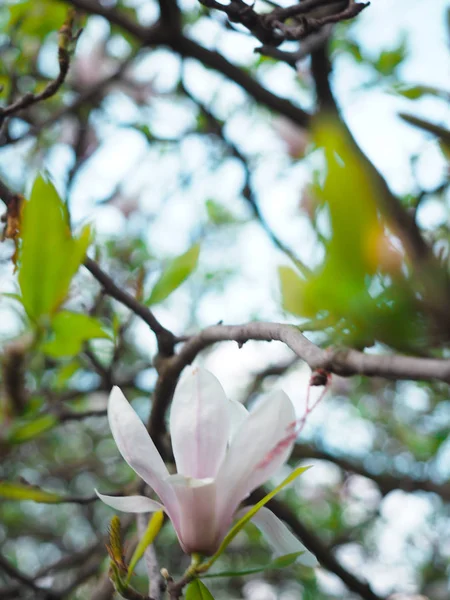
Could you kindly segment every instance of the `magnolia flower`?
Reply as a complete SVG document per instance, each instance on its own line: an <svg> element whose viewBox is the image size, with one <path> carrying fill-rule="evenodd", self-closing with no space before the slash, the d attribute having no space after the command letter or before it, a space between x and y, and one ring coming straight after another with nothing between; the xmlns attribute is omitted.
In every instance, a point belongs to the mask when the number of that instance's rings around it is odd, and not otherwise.
<svg viewBox="0 0 450 600"><path fill-rule="evenodd" d="M123 457L134 470L157 494L162 503L142 496L114 497L97 493L102 501L117 510L136 513L164 510L172 522L183 550L188 554L195 553L210 555L215 553L235 518L250 508L237 511L240 504L254 489L267 481L289 457L295 438L295 413L291 401L284 392L278 391L271 394L250 413L239 403L228 399L216 377L206 370L197 368L181 379L175 391L170 418L170 429L177 474L171 475L143 424L118 387L114 387L110 396L108 408L109 423L116 443ZM315 559L276 516L266 508L261 508L251 520L262 532L279 555L305 551L300 558L301 562L311 565L315 564Z"/></svg>

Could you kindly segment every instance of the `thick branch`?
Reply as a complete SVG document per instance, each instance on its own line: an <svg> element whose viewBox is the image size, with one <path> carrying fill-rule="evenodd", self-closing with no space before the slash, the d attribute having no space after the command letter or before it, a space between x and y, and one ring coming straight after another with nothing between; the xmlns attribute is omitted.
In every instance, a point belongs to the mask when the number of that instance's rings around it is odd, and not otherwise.
<svg viewBox="0 0 450 600"><path fill-rule="evenodd" d="M185 366L190 365L202 349L222 341L234 341L241 345L250 340L267 341L279 341L285 343L296 355L307 363L313 371L319 369L342 376L361 375L382 377L395 380L401 379L418 380L439 380L450 383L450 360L421 358L401 355L373 355L350 349L321 349L303 335L294 325L262 322L253 322L242 325L229 326L219 325L209 327L187 340L179 353L163 362L153 396L152 411L149 424L150 435L156 439L164 432L164 416L172 397L178 378Z"/></svg>
<svg viewBox="0 0 450 600"><path fill-rule="evenodd" d="M304 127L308 126L310 115L289 101L274 94L265 88L243 70L231 63L219 53L205 48L196 42L183 35L177 34L172 30L158 25L147 28L136 23L117 10L103 6L93 0L64 0L65 2L90 14L97 14L105 17L108 21L117 25L140 40L143 44L149 46L163 44L167 45L182 56L197 59L205 65L221 73L241 87L253 98L258 102L264 104L269 108L286 116L299 125Z"/></svg>

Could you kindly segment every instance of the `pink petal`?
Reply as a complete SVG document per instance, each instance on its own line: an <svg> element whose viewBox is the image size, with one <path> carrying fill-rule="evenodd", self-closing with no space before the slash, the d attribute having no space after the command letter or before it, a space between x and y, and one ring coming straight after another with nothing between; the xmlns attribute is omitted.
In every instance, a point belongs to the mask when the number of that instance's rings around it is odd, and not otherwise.
<svg viewBox="0 0 450 600"><path fill-rule="evenodd" d="M157 494L164 504L170 501L173 495L171 488L164 481L170 475L159 453L149 435L144 425L119 388L115 386L110 395L108 406L108 417L111 430L118 448L124 459L131 467Z"/></svg>
<svg viewBox="0 0 450 600"><path fill-rule="evenodd" d="M165 510L162 504L143 496L111 496L102 494L95 490L97 495L104 503L113 508L120 511L134 513L138 513L155 512L159 510Z"/></svg>
<svg viewBox="0 0 450 600"><path fill-rule="evenodd" d="M214 477L224 457L227 445L230 425L230 404L219 382L213 374L203 368L196 368L182 378L175 391L170 418L170 427L173 450L178 472L187 477L202 478Z"/></svg>
<svg viewBox="0 0 450 600"><path fill-rule="evenodd" d="M240 502L254 489L268 480L288 459L295 441L295 422L296 418L294 408L288 396L283 391L277 391L267 397L253 410L249 414L248 418L244 421L232 440L224 462L216 478L217 487L220 498L220 511L235 511Z"/></svg>
<svg viewBox="0 0 450 600"><path fill-rule="evenodd" d="M174 524L180 543L184 551L188 554L196 552L205 555L211 555L217 550L223 536L222 532L227 530L231 522L224 524L217 521L216 506L216 487L213 479L206 479L202 480L186 478L180 475L173 475L169 480L172 484L179 503L179 521L177 525Z"/></svg>
<svg viewBox="0 0 450 600"><path fill-rule="evenodd" d="M310 567L314 567L318 566L317 558L294 536L284 523L268 509L263 507L252 517L251 521L261 532L274 551L276 556L282 556L299 552L303 552L296 561ZM235 518L241 518L253 507L249 506L238 511Z"/></svg>

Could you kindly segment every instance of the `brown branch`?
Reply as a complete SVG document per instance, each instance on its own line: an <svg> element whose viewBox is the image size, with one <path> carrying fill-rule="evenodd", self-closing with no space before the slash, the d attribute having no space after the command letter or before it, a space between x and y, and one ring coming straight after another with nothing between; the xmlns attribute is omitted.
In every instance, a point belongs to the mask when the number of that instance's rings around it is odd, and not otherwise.
<svg viewBox="0 0 450 600"><path fill-rule="evenodd" d="M276 365L271 365L260 371L255 375L251 384L246 394L246 398L243 403L245 405L258 393L260 392L262 385L267 378L272 377L279 377L283 375L298 362L298 358L294 356L294 358Z"/></svg>
<svg viewBox="0 0 450 600"><path fill-rule="evenodd" d="M187 341L177 356L173 357L174 362L178 362L184 366L190 363L201 350L219 341L234 341L241 345L249 340L272 341L277 340L285 343L300 358L306 362L313 371L320 369L342 376L361 375L383 377L389 379L440 380L450 384L450 359L437 359L421 358L403 355L380 355L368 354L352 349L321 349L305 337L296 326L285 324L261 322L253 322L244 325L228 326L220 325L207 328Z"/></svg>
<svg viewBox="0 0 450 600"><path fill-rule="evenodd" d="M312 33L303 41L301 42L299 50L291 53L269 45L264 45L255 49L255 52L285 62L295 68L297 62L307 57L324 44L330 35L332 30L332 25L325 25L320 31Z"/></svg>
<svg viewBox="0 0 450 600"><path fill-rule="evenodd" d="M328 11L332 13L336 12L340 12L341 5L348 4L348 1L338 2L335 0L303 0L301 3L282 8L278 7L266 16L270 20L284 21L290 18L310 13L314 17L319 14L321 17L326 16ZM338 10L333 10L334 7Z"/></svg>
<svg viewBox="0 0 450 600"><path fill-rule="evenodd" d="M106 293L126 306L134 313L147 323L156 336L158 343L159 350L161 354L170 356L173 352L175 341L175 335L160 324L151 310L137 300L130 294L117 286L114 282L99 266L96 262L87 257L85 260L84 265L101 285Z"/></svg>
<svg viewBox="0 0 450 600"><path fill-rule="evenodd" d="M71 46L75 44L80 32L75 34L73 30L74 28L75 13L71 11L66 21L59 30L58 55L59 72L57 77L46 85L42 92L35 94L29 92L12 104L4 108L0 108L0 123L7 117L17 113L35 104L54 96L58 91L66 79L70 64L70 59L72 50Z"/></svg>
<svg viewBox="0 0 450 600"><path fill-rule="evenodd" d="M422 358L400 355L380 355L368 354L352 349L321 349L303 335L298 328L292 325L277 323L253 322L242 325L220 325L208 327L186 341L179 353L162 362L153 396L149 427L150 434L155 441L159 440L165 430L164 418L180 374L187 365L191 364L200 351L218 342L233 341L241 345L250 340L265 341L280 341L287 345L297 356L308 364L312 371L321 370L343 376L359 375L376 376L396 380L402 379L417 380L439 380L450 384L450 360Z"/></svg>
<svg viewBox="0 0 450 600"><path fill-rule="evenodd" d="M420 479L411 477L402 473L395 474L387 472L377 473L373 473L366 469L362 463L351 460L314 447L307 444L297 444L294 448L291 458L295 460L299 460L307 458L328 461L336 465L345 471L358 474L375 482L383 495L385 495L396 489L402 490L407 492L424 491L437 494L446 501L450 501L450 484L439 484L424 478Z"/></svg>
<svg viewBox="0 0 450 600"><path fill-rule="evenodd" d="M449 146L450 146L450 130L444 127L407 113L399 113L399 115L403 120L412 125L422 130L432 134L442 140L442 142Z"/></svg>
<svg viewBox="0 0 450 600"><path fill-rule="evenodd" d="M291 102L274 94L265 88L243 70L231 63L218 52L207 49L188 37L183 36L168 40L168 43L173 50L183 56L197 59L206 66L218 71L244 89L254 100L287 117L297 124L302 127L308 127L310 120L310 115L302 109Z"/></svg>
<svg viewBox="0 0 450 600"><path fill-rule="evenodd" d="M4 182L0 179L0 198L4 203L7 207L14 202L17 197L17 194L14 194Z"/></svg>
<svg viewBox="0 0 450 600"><path fill-rule="evenodd" d="M136 57L137 51L126 58L112 74L105 77L90 88L80 93L72 103L66 105L55 111L46 119L38 123L31 123L29 129L22 134L14 138L3 135L4 139L0 139L0 145L8 145L15 144L38 134L45 129L53 125L66 116L74 113L78 113L82 106L88 105L93 108L98 105L103 97L102 92L112 83L120 79L120 78ZM0 185L0 197L2 191Z"/></svg>
<svg viewBox="0 0 450 600"><path fill-rule="evenodd" d="M137 300L127 292L117 286L114 282L100 267L96 262L88 257L85 258L84 265L94 277L99 282L106 294L117 300L126 306L134 313L145 321L155 334L157 339L159 351L162 356L168 356L172 355L176 339L173 333L165 328L161 324L156 318L151 310ZM14 196L7 186L0 179L0 195L2 199L8 207L11 200Z"/></svg>
<svg viewBox="0 0 450 600"><path fill-rule="evenodd" d="M45 600L58 600L59 594L51 590L42 588L37 585L32 578L29 577L14 567L4 556L0 554L0 569L4 571L10 578L19 582L34 592L35 598L39 598Z"/></svg>
<svg viewBox="0 0 450 600"><path fill-rule="evenodd" d="M159 5L160 9L160 16L161 24L174 30L175 31L181 31L181 12L179 8L176 0L158 0Z"/></svg>
<svg viewBox="0 0 450 600"><path fill-rule="evenodd" d="M274 94L265 88L243 70L231 63L219 53L208 49L187 37L176 33L171 29L165 28L158 24L147 28L136 23L118 10L104 6L94 0L64 0L65 2L90 14L97 14L105 17L108 21L117 25L140 40L143 45L152 46L166 44L181 56L193 58L200 61L206 66L218 71L241 87L256 101L266 105L271 109L284 115L301 126L307 127L311 116L299 107L289 101Z"/></svg>
<svg viewBox="0 0 450 600"><path fill-rule="evenodd" d="M103 417L107 415L107 410L105 409L103 410L95 410L82 412L66 411L58 411L57 414L58 419L61 423L71 421L80 421L88 418L97 417Z"/></svg>
<svg viewBox="0 0 450 600"><path fill-rule="evenodd" d="M302 2L283 9L278 7L268 13L259 13L250 5L241 0L234 0L227 4L220 3L215 0L199 0L202 5L226 13L230 22L240 24L247 28L252 34L266 46L277 46L286 41L298 41L318 31L325 26L353 18L369 5L363 3L327 1ZM319 6L324 6L324 11L316 11ZM287 25L283 22L288 19L293 19Z"/></svg>

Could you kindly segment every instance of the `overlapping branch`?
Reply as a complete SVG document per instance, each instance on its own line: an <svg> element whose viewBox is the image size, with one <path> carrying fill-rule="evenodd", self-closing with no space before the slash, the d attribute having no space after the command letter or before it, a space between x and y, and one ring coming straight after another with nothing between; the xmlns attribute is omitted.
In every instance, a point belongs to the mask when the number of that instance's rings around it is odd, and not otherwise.
<svg viewBox="0 0 450 600"><path fill-rule="evenodd" d="M165 430L164 420L167 409L171 401L179 376L184 368L191 363L202 350L218 342L233 341L241 346L250 340L261 341L279 341L286 345L314 371L321 370L343 376L361 375L381 377L394 380L404 379L415 380L439 380L450 384L450 359L433 359L399 355L380 355L368 354L352 349L327 348L322 349L305 337L296 326L280 323L252 322L242 325L218 325L209 327L188 339L178 353L163 362L153 396L153 405L149 425L149 430L152 437L158 440Z"/></svg>
<svg viewBox="0 0 450 600"><path fill-rule="evenodd" d="M216 0L199 0L203 6L220 11L227 15L230 22L240 24L247 28L254 37L264 44L255 50L260 53L273 55L273 49L285 42L300 41L304 40L320 31L323 27L346 20L354 18L370 4L331 0L309 0L283 8L277 7L267 13L258 13L253 6L246 3L242 0L234 0L226 5ZM302 49L292 52L283 52L284 59L288 62L293 62L294 58Z"/></svg>

